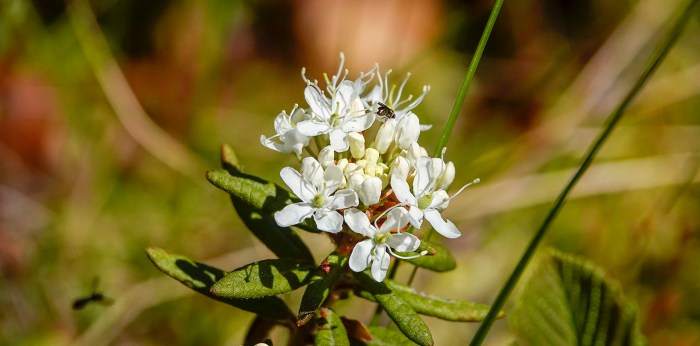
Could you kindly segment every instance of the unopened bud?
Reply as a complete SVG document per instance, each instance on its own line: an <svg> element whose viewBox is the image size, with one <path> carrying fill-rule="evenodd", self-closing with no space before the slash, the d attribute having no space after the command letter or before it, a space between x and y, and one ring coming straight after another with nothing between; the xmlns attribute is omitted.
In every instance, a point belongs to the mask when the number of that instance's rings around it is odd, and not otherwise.
<svg viewBox="0 0 700 346"><path fill-rule="evenodd" d="M396 176L402 180L407 180L408 175L410 170L410 166L408 160L402 156L398 156L394 161L391 168L391 175Z"/></svg>
<svg viewBox="0 0 700 346"><path fill-rule="evenodd" d="M447 190L453 181L455 177L455 168L453 162L449 161L444 167L444 170L442 174L438 179L438 188L440 189Z"/></svg>
<svg viewBox="0 0 700 346"><path fill-rule="evenodd" d="M351 175L350 175L348 179L347 180L347 187L358 193L361 191L361 187L363 182L365 179L362 173L356 173Z"/></svg>
<svg viewBox="0 0 700 346"><path fill-rule="evenodd" d="M380 154L376 149L372 148L367 148L365 152L365 154L364 158L369 162L376 164L378 161Z"/></svg>
<svg viewBox="0 0 700 346"><path fill-rule="evenodd" d="M329 165L334 163L334 151L332 147L330 146L329 146L322 148L318 155L318 160L321 165L324 169L328 167Z"/></svg>
<svg viewBox="0 0 700 346"><path fill-rule="evenodd" d="M412 143L416 143L420 134L420 126L418 117L413 113L409 111L398 123L396 129L396 141L399 147L403 149L407 149Z"/></svg>
<svg viewBox="0 0 700 346"><path fill-rule="evenodd" d="M378 203L381 195L382 187L382 180L376 177L370 177L372 178L365 179L362 183L360 191L358 193L361 202L365 205L370 205Z"/></svg>
<svg viewBox="0 0 700 346"><path fill-rule="evenodd" d="M345 171L345 167L347 166L348 162L349 161L345 158L338 160L337 164L336 164L341 170Z"/></svg>
<svg viewBox="0 0 700 346"><path fill-rule="evenodd" d="M387 151L389 147L393 142L395 137L396 131L396 119L387 119L385 123L381 125L377 133L375 140L375 145L376 149L379 153L383 154Z"/></svg>
<svg viewBox="0 0 700 346"><path fill-rule="evenodd" d="M427 150L419 145L416 141L409 146L409 147L407 151L407 157L410 163L415 166L419 158L424 156L428 156Z"/></svg>
<svg viewBox="0 0 700 346"><path fill-rule="evenodd" d="M348 138L351 154L355 159L361 159L365 154L365 139L363 135L359 133L355 132L348 133Z"/></svg>

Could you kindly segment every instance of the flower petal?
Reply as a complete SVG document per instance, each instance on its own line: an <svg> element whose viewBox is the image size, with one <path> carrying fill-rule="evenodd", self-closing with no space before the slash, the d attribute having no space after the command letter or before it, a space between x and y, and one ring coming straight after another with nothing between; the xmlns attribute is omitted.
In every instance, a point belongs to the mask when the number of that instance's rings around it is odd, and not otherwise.
<svg viewBox="0 0 700 346"><path fill-rule="evenodd" d="M425 156L421 156L416 163L416 174L414 178L413 185L413 192L417 199L431 192L429 189L431 184L432 166L432 158Z"/></svg>
<svg viewBox="0 0 700 346"><path fill-rule="evenodd" d="M425 217L430 223L437 232L444 236L448 238L456 238L462 235L457 228L452 222L448 220L444 220L438 211L434 209L424 210Z"/></svg>
<svg viewBox="0 0 700 346"><path fill-rule="evenodd" d="M359 203L358 198L356 192L350 189L344 189L336 192L330 199L330 203L327 207L334 210L343 209L352 207L356 207Z"/></svg>
<svg viewBox="0 0 700 346"><path fill-rule="evenodd" d="M330 133L330 144L336 152L346 152L349 148L349 143L347 139L347 133L346 133L339 129L333 129Z"/></svg>
<svg viewBox="0 0 700 346"><path fill-rule="evenodd" d="M326 120L330 119L330 101L323 95L322 95L317 86L312 85L308 85L304 91L304 95L306 100L309 105L312 112L317 116L322 119Z"/></svg>
<svg viewBox="0 0 700 346"><path fill-rule="evenodd" d="M314 208L308 203L296 203L294 204L290 204L286 206L281 210L275 213L274 216L276 223L281 227L287 227L298 224L313 214Z"/></svg>
<svg viewBox="0 0 700 346"><path fill-rule="evenodd" d="M409 186L406 180L402 179L398 176L392 175L391 180L391 186L397 198L400 202L405 203L411 205L416 205L417 203L416 197L411 193Z"/></svg>
<svg viewBox="0 0 700 346"><path fill-rule="evenodd" d="M328 123L315 120L306 120L297 124L297 130L303 135L312 137L327 133L331 131L332 127Z"/></svg>
<svg viewBox="0 0 700 346"><path fill-rule="evenodd" d="M321 210L317 210L314 216L315 221L318 229L324 231L331 233L336 233L342 231L343 217L339 212L335 211Z"/></svg>
<svg viewBox="0 0 700 346"><path fill-rule="evenodd" d="M408 213L405 208L397 207L391 210L387 213L387 217L385 222L380 227L380 232L385 233L389 232L393 230L399 230L403 228L409 222L409 218Z"/></svg>
<svg viewBox="0 0 700 346"><path fill-rule="evenodd" d="M414 235L409 233L405 233L395 234L385 243L397 251L403 252L407 252L414 251L420 246L421 241Z"/></svg>
<svg viewBox="0 0 700 346"><path fill-rule="evenodd" d="M282 179L285 183L292 191L296 195L305 202L310 203L316 195L316 189L310 184L302 179L301 173L290 167L285 167L280 171L280 175Z"/></svg>
<svg viewBox="0 0 700 346"><path fill-rule="evenodd" d="M374 247L374 242L370 239L366 239L356 244L350 256L349 261L349 266L353 271L358 272L365 270L369 264L371 257L372 248Z"/></svg>
<svg viewBox="0 0 700 346"><path fill-rule="evenodd" d="M327 195L331 194L341 185L343 178L343 174L342 170L338 167L334 165L329 165L326 169L323 175L323 180L325 183L325 191Z"/></svg>
<svg viewBox="0 0 700 346"><path fill-rule="evenodd" d="M386 250L386 245L382 244L375 247L373 259L371 267L371 272L373 277L377 282L381 282L385 278L390 262L390 254Z"/></svg>
<svg viewBox="0 0 700 346"><path fill-rule="evenodd" d="M409 221L413 227L420 229L424 217L424 213L421 209L416 206L410 206L408 211Z"/></svg>
<svg viewBox="0 0 700 346"><path fill-rule="evenodd" d="M358 116L354 116L348 117L341 127L342 131L347 133L352 132L361 132L369 128L373 123L375 119L375 115L372 113L368 113L363 115Z"/></svg>
<svg viewBox="0 0 700 346"><path fill-rule="evenodd" d="M366 214L359 210L355 208L347 209L344 213L345 221L351 229L355 232L371 238L376 234L374 227L372 227L368 218Z"/></svg>

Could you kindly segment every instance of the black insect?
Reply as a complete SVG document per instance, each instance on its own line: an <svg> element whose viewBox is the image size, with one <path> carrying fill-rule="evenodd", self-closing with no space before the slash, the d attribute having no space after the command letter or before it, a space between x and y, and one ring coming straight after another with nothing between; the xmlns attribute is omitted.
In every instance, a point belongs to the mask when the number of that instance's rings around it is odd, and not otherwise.
<svg viewBox="0 0 700 346"><path fill-rule="evenodd" d="M87 296L80 298L75 299L72 304L73 310L80 310L84 308L89 304L94 303L98 303L102 305L109 305L113 304L114 300L97 291L98 279L94 279L92 286L92 292Z"/></svg>
<svg viewBox="0 0 700 346"><path fill-rule="evenodd" d="M379 102L378 101L379 106L377 111L377 115L381 118L386 119L391 119L396 117L395 112L389 107L383 103Z"/></svg>

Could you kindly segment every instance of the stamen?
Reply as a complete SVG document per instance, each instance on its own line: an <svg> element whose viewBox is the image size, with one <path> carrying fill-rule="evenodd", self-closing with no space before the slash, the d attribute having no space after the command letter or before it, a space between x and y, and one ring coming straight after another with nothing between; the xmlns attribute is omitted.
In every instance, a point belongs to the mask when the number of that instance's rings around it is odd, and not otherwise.
<svg viewBox="0 0 700 346"><path fill-rule="evenodd" d="M429 251L425 250L416 255L410 256L402 256L395 253L391 248L392 247L387 246L387 251L393 256L400 259L404 259L404 260L417 258L423 256L427 254L428 252Z"/></svg>
<svg viewBox="0 0 700 346"><path fill-rule="evenodd" d="M471 182L467 184L462 187L452 196L448 199L448 201L454 198L458 195L465 189L470 186L476 184L480 182L480 179L478 178L476 179L475 179Z"/></svg>

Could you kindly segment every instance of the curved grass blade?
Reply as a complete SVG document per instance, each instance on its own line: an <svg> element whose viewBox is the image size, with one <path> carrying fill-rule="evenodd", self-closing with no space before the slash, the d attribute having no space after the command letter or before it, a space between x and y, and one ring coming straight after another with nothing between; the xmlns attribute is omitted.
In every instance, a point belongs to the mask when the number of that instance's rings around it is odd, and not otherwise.
<svg viewBox="0 0 700 346"><path fill-rule="evenodd" d="M502 308L522 275L547 231L563 206L567 196L590 166L595 157L622 117L629 106L659 66L680 36L693 11L693 7L697 4L698 0L691 0L686 3L685 8L676 16L672 26L655 50L640 76L621 102L608 118L606 125L587 151L579 167L569 181L555 201L544 220L526 248L511 274L500 290L492 306L491 310L471 341L470 345L481 345L496 318L496 312Z"/></svg>
<svg viewBox="0 0 700 346"><path fill-rule="evenodd" d="M532 277L527 283L517 299L509 321L520 338L525 344L540 345L645 345L646 341L639 329L639 321L636 306L624 297L618 284L605 277L602 269L585 260L557 251L552 251L549 255L542 259Z"/></svg>
<svg viewBox="0 0 700 346"><path fill-rule="evenodd" d="M297 325L301 326L308 322L317 309L321 306L328 296L332 288L335 284L340 276L348 260L347 257L338 255L336 252L333 252L323 261L321 265L312 275L302 298L297 318Z"/></svg>
<svg viewBox="0 0 700 346"><path fill-rule="evenodd" d="M429 345L433 345L434 342L429 328L412 307L402 299L399 295L394 293L387 285L382 282L377 282L365 272L353 273L360 283L364 290L368 291L374 299L387 313L404 335L417 344L425 346Z"/></svg>
<svg viewBox="0 0 700 346"><path fill-rule="evenodd" d="M293 315L284 302L280 299L276 297L268 297L256 299L242 299L216 296L210 293L210 289L214 283L225 275L224 271L210 266L193 261L186 257L169 253L159 248L151 247L146 249L148 257L155 266L164 273L177 280L191 289L208 297L267 318L279 321L289 321L293 320Z"/></svg>
<svg viewBox="0 0 700 346"><path fill-rule="evenodd" d="M319 328L315 337L315 346L349 346L350 342L345 328L340 317L336 312L329 308L320 308Z"/></svg>
<svg viewBox="0 0 700 346"><path fill-rule="evenodd" d="M307 284L310 272L314 269L314 265L307 261L291 259L270 259L256 262L243 266L228 273L211 287L211 293L220 297L229 297L242 299L266 297L289 292Z"/></svg>

